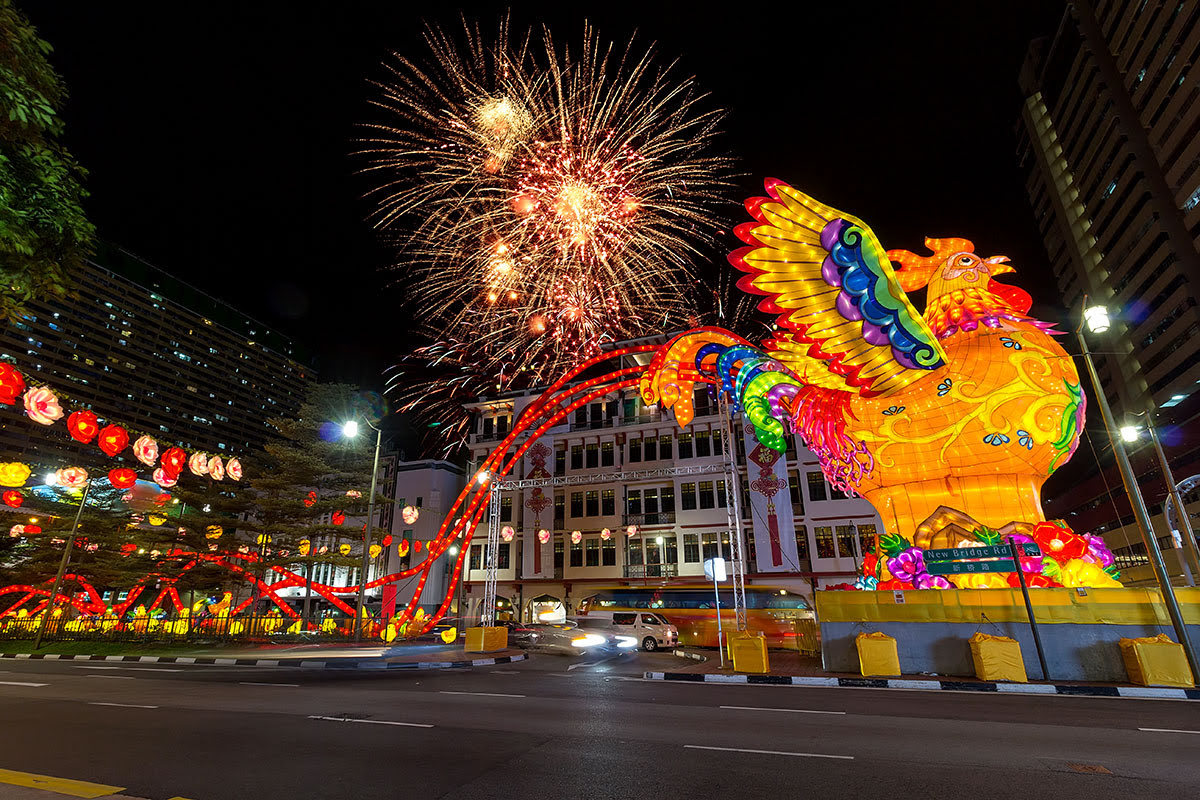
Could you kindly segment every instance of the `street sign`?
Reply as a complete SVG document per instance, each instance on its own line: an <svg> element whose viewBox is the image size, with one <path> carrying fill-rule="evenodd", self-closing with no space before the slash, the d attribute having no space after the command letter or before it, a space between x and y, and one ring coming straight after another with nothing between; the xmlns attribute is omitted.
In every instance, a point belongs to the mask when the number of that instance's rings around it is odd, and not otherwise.
<svg viewBox="0 0 1200 800"><path fill-rule="evenodd" d="M996 558L1011 558L1011 552L1007 544L1002 545L926 550L924 554L924 559L927 563L931 561L949 561L961 559ZM1020 546L1025 556L1034 557L1041 555L1041 551L1035 543L1022 543Z"/></svg>
<svg viewBox="0 0 1200 800"><path fill-rule="evenodd" d="M943 561L927 562L926 566L928 573L936 575L998 572L1015 572L1015 567L1012 558L992 561L963 561L957 562Z"/></svg>
<svg viewBox="0 0 1200 800"><path fill-rule="evenodd" d="M727 579L726 562L724 558L718 557L704 560L704 573L706 577L715 581L724 581Z"/></svg>

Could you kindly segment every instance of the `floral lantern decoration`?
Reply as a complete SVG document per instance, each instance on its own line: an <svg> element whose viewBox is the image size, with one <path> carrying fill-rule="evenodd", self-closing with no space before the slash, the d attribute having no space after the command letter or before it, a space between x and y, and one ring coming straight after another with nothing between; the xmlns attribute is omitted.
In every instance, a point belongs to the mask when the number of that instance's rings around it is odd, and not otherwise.
<svg viewBox="0 0 1200 800"><path fill-rule="evenodd" d="M119 425L109 424L100 430L97 444L104 453L110 457L115 457L129 445L129 436L126 430Z"/></svg>
<svg viewBox="0 0 1200 800"><path fill-rule="evenodd" d="M545 529L538 530L537 536L540 543L545 544L550 541L551 535L549 531Z"/></svg>
<svg viewBox="0 0 1200 800"><path fill-rule="evenodd" d="M511 526L507 525L501 528L500 535L504 542L511 542L515 535L515 529Z"/></svg>
<svg viewBox="0 0 1200 800"><path fill-rule="evenodd" d="M208 460L207 454L203 452L196 452L188 460L188 468L194 475L201 476L207 475L209 471Z"/></svg>
<svg viewBox="0 0 1200 800"><path fill-rule="evenodd" d="M582 539L582 535L580 531L576 530L571 532L570 537L572 544L578 544Z"/></svg>
<svg viewBox="0 0 1200 800"><path fill-rule="evenodd" d="M392 544L393 538L391 534L387 534L382 538L381 543L384 547L388 547Z"/></svg>
<svg viewBox="0 0 1200 800"><path fill-rule="evenodd" d="M24 404L27 414L31 420L43 425L50 425L64 416L57 397L51 389L44 387L35 387L28 390L24 396Z"/></svg>
<svg viewBox="0 0 1200 800"><path fill-rule="evenodd" d="M306 556L309 554L311 547L311 542L307 539L302 539L298 544L298 551L301 556Z"/></svg>
<svg viewBox="0 0 1200 800"><path fill-rule="evenodd" d="M10 529L9 535L14 538L22 536L25 532L26 526L22 524L13 525Z"/></svg>
<svg viewBox="0 0 1200 800"><path fill-rule="evenodd" d="M362 497L362 493L360 491L353 489L346 491L346 496L352 499L359 499Z"/></svg>
<svg viewBox="0 0 1200 800"><path fill-rule="evenodd" d="M120 489L126 489L131 488L135 485L137 478L137 474L133 469L127 468L117 468L109 471L108 476L110 482L113 487Z"/></svg>
<svg viewBox="0 0 1200 800"><path fill-rule="evenodd" d="M10 507L17 508L21 506L25 497L20 491L12 490L3 491L3 502Z"/></svg>
<svg viewBox="0 0 1200 800"><path fill-rule="evenodd" d="M155 469L153 476L154 481L160 486L164 488L169 488L175 486L177 482L177 476L168 474L162 467Z"/></svg>
<svg viewBox="0 0 1200 800"><path fill-rule="evenodd" d="M223 527L216 525L211 525L206 528L205 538L210 539L219 539L223 534Z"/></svg>
<svg viewBox="0 0 1200 800"><path fill-rule="evenodd" d="M336 526L339 526L343 524L345 520L345 515L343 511L337 510L332 513L331 518L331 523Z"/></svg>
<svg viewBox="0 0 1200 800"><path fill-rule="evenodd" d="M225 476L225 468L222 460L219 456L215 456L208 462L208 473L215 481L222 481Z"/></svg>
<svg viewBox="0 0 1200 800"><path fill-rule="evenodd" d="M303 502L306 507L312 507L317 501L318 497L315 491L310 491L305 498Z"/></svg>
<svg viewBox="0 0 1200 800"><path fill-rule="evenodd" d="M638 532L638 527L635 525L629 525L626 530L627 536L630 537L636 536Z"/></svg>
<svg viewBox="0 0 1200 800"><path fill-rule="evenodd" d="M330 548L326 545L322 545L319 549L318 554L323 555L327 553L329 549Z"/></svg>
<svg viewBox="0 0 1200 800"><path fill-rule="evenodd" d="M39 525L28 524L22 526L24 535L36 535L42 533L42 529Z"/></svg>
<svg viewBox="0 0 1200 800"><path fill-rule="evenodd" d="M242 477L242 466L238 458L231 458L225 465L226 473L232 481L240 481Z"/></svg>
<svg viewBox="0 0 1200 800"><path fill-rule="evenodd" d="M80 467L74 466L57 470L54 475L56 484L65 488L74 489L82 488L87 482L89 477L87 471Z"/></svg>
<svg viewBox="0 0 1200 800"><path fill-rule="evenodd" d="M372 544L369 548L369 557L372 559L378 558L382 552L382 547L377 544Z"/></svg>
<svg viewBox="0 0 1200 800"><path fill-rule="evenodd" d="M98 435L100 428L96 414L90 410L78 410L68 416L67 421L68 432L75 440L85 444L89 443Z"/></svg>
<svg viewBox="0 0 1200 800"><path fill-rule="evenodd" d="M13 405L16 401L17 397L25 391L26 386L22 374L9 363L0 363L0 404Z"/></svg>
<svg viewBox="0 0 1200 800"><path fill-rule="evenodd" d="M339 546L339 553L344 556L349 555L351 551L351 545L347 543L344 543Z"/></svg>
<svg viewBox="0 0 1200 800"><path fill-rule="evenodd" d="M420 540L414 539L412 543L413 548L413 552L419 552L422 547Z"/></svg>
<svg viewBox="0 0 1200 800"><path fill-rule="evenodd" d="M408 555L410 549L410 545L408 540L402 539L397 547L397 551L400 557L404 557Z"/></svg>
<svg viewBox="0 0 1200 800"><path fill-rule="evenodd" d="M133 452L135 456L139 461L147 466L154 466L158 459L159 451L156 441L149 436L143 435L136 440L133 445Z"/></svg>
<svg viewBox="0 0 1200 800"><path fill-rule="evenodd" d="M149 523L153 526L159 526L163 525L166 521L166 516L152 514L148 516Z"/></svg>
<svg viewBox="0 0 1200 800"><path fill-rule="evenodd" d="M268 534L259 534L256 538L256 543L261 546L271 544L273 538Z"/></svg>
<svg viewBox="0 0 1200 800"><path fill-rule="evenodd" d="M611 532L609 528L605 528L600 531L600 536L602 540L607 541L611 539Z"/></svg>
<svg viewBox="0 0 1200 800"><path fill-rule="evenodd" d="M401 515L405 524L414 524L419 518L419 511L415 506L407 505L402 508Z"/></svg>
<svg viewBox="0 0 1200 800"><path fill-rule="evenodd" d="M165 451L161 456L160 466L170 477L177 479L186 464L187 458L185 451L177 447L172 447Z"/></svg>
<svg viewBox="0 0 1200 800"><path fill-rule="evenodd" d="M24 486L28 479L31 473L31 468L21 462L6 462L0 464L0 485L17 488Z"/></svg>

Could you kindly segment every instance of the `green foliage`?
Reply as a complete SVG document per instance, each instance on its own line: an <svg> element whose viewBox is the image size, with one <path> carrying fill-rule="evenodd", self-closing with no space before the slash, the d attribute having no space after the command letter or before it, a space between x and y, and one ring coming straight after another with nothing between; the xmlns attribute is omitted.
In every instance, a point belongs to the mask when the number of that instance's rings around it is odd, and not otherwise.
<svg viewBox="0 0 1200 800"><path fill-rule="evenodd" d="M986 546L999 545L1003 543L1002 536L998 531L982 525L981 527L973 531L971 535L978 542Z"/></svg>
<svg viewBox="0 0 1200 800"><path fill-rule="evenodd" d="M879 539L881 550L886 557L892 558L897 556L902 552L912 547L912 543L898 534L890 533L884 533Z"/></svg>
<svg viewBox="0 0 1200 800"><path fill-rule="evenodd" d="M66 96L58 76L47 60L50 47L9 0L0 0L0 315L9 320L20 320L25 303L34 298L69 294L70 273L80 268L93 247L94 229L83 212L81 201L86 195L81 183L85 172L55 139L64 129L58 112Z"/></svg>

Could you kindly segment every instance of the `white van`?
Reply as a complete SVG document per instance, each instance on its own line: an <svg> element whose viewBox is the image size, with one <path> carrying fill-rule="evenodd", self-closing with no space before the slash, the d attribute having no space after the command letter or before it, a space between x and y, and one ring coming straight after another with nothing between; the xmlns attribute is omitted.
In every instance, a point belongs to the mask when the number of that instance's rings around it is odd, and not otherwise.
<svg viewBox="0 0 1200 800"><path fill-rule="evenodd" d="M579 616L576 620L580 627L592 630L603 631L628 640L633 640L639 648L650 653L662 647L674 647L678 641L678 629L660 615L649 611L593 611L588 614Z"/></svg>

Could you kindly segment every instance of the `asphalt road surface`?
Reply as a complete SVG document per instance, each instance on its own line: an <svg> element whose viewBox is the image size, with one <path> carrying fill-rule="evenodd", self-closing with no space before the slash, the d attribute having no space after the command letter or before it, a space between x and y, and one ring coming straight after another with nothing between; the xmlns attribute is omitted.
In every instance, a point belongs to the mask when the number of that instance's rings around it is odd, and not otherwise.
<svg viewBox="0 0 1200 800"><path fill-rule="evenodd" d="M371 673L142 664L0 661L0 768L126 787L124 794L158 800L259 800L407 798L637 798L641 797L944 798L1200 798L1200 706L1198 702L856 689L668 683L640 680L643 670L669 670L676 662L671 655L626 653L614 658L537 655L527 662L466 670ZM30 793L0 785L0 799Z"/></svg>

